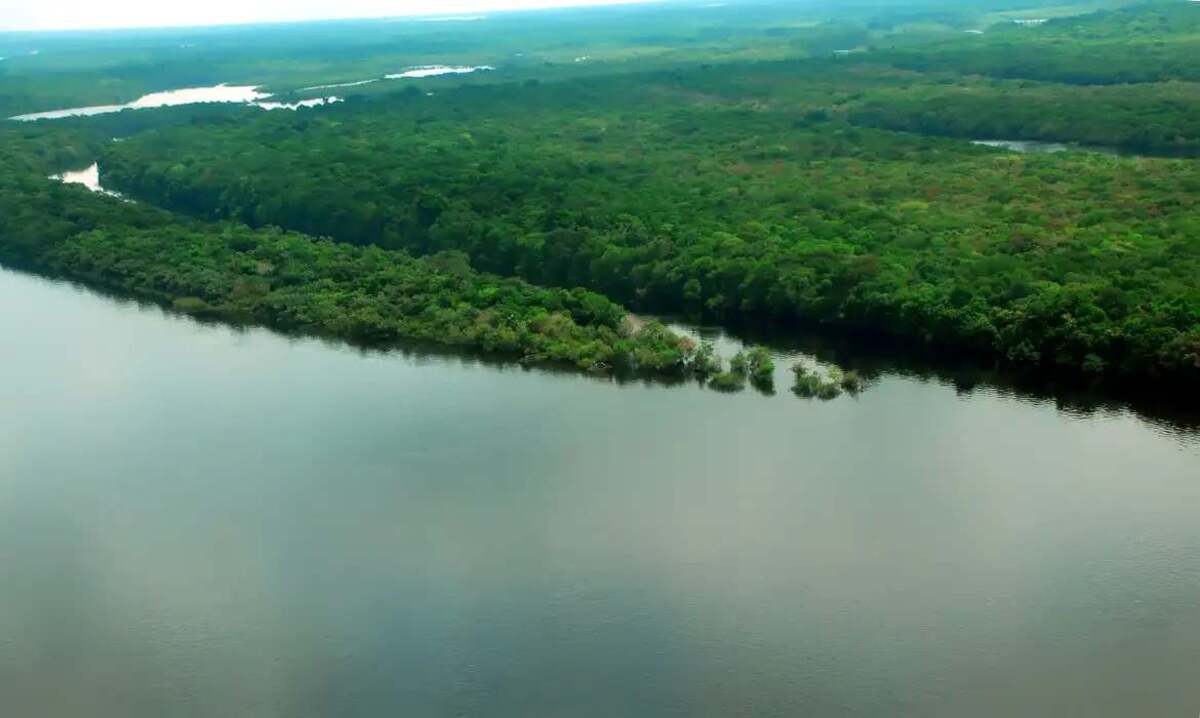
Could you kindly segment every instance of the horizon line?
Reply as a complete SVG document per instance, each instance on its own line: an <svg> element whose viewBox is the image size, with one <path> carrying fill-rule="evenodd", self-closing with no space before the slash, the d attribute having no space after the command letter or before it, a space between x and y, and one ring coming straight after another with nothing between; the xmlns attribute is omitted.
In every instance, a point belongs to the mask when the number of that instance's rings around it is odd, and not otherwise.
<svg viewBox="0 0 1200 718"><path fill-rule="evenodd" d="M76 27L49 26L28 28L14 27L0 27L0 35L11 35L49 33L65 33L116 32L250 27L264 25L286 25L330 22L410 20L420 22L458 22L487 20L492 15L531 13L557 10L594 9L635 5L650 5L689 4L690 0L586 0L582 3L569 0L546 0L546 4L532 7L514 8L482 8L457 11L422 11L383 15L370 14L339 16L217 21L196 23L129 25L123 24ZM703 5L702 0L696 0L696 5Z"/></svg>

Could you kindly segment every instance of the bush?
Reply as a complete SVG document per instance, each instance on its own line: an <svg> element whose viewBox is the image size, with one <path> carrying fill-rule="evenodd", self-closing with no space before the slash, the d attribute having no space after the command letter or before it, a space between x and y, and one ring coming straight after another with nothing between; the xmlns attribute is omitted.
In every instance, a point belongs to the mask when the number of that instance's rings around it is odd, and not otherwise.
<svg viewBox="0 0 1200 718"><path fill-rule="evenodd" d="M735 354L730 363L730 372L745 377L749 370L749 360L746 351L742 350Z"/></svg>
<svg viewBox="0 0 1200 718"><path fill-rule="evenodd" d="M769 351L763 347L753 347L746 353L746 364L750 381L754 386L762 390L771 390L774 385L774 378L775 364Z"/></svg>
<svg viewBox="0 0 1200 718"><path fill-rule="evenodd" d="M710 342L704 341L696 351L691 361L690 366L692 373L700 379L704 379L722 372L721 358L716 353L714 345Z"/></svg>
<svg viewBox="0 0 1200 718"><path fill-rule="evenodd" d="M839 369L835 368L830 371L830 379L825 379L816 374L811 372L804 366L798 364L791 367L796 379L792 391L798 396L805 398L818 398L822 400L832 400L841 395L846 378Z"/></svg>
<svg viewBox="0 0 1200 718"><path fill-rule="evenodd" d="M716 391L729 392L741 391L745 385L745 375L733 371L729 371L715 375L709 382L708 386Z"/></svg>
<svg viewBox="0 0 1200 718"><path fill-rule="evenodd" d="M840 387L849 394L857 394L861 392L864 386L864 383L860 376L854 371L848 371L843 374L840 383Z"/></svg>

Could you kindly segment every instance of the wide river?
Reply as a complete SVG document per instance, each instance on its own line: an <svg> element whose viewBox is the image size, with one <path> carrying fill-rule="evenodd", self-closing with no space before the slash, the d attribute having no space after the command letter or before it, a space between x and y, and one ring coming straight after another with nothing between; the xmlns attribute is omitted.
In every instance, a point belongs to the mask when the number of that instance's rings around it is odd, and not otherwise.
<svg viewBox="0 0 1200 718"><path fill-rule="evenodd" d="M1080 414L982 386L965 394L940 381L885 374L860 397L813 403L788 393L723 395L691 386L625 384L446 357L367 353L336 344L202 324L26 275L0 270L0 694L4 715L117 717L642 716L1195 716L1200 710L1200 449L1196 435L1119 410Z"/></svg>

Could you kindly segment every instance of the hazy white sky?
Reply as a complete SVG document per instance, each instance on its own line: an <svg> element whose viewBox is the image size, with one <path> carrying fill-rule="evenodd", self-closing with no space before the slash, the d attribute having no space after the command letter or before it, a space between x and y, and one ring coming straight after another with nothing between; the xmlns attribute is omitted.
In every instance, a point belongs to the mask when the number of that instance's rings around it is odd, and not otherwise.
<svg viewBox="0 0 1200 718"><path fill-rule="evenodd" d="M458 15L491 11L643 2L647 0L0 0L0 30L28 30L171 26L358 17L379 17L409 15Z"/></svg>

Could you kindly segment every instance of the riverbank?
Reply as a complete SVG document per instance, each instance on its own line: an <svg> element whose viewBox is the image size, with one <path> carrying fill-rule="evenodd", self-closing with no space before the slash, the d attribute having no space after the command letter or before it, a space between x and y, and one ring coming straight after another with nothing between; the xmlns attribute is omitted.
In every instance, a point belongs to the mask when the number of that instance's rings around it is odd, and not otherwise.
<svg viewBox="0 0 1200 718"><path fill-rule="evenodd" d="M1198 434L1167 431L1120 409L1083 414L983 386L968 394L937 378L886 373L861 397L826 404L633 382L615 388L586 376L491 365L461 357L359 351L343 344L205 324L8 271L0 271L4 375L0 388L0 573L7 581L0 614L5 705L17 715L159 718L186 702L210 715L442 715L451 704L468 716L559 715L566 704L604 715L886 715L901 701L913 715L973 715L981 694L1019 715L1071 714L1072 705L1104 718L1182 714L1200 650L1187 628L1199 617Z"/></svg>
<svg viewBox="0 0 1200 718"><path fill-rule="evenodd" d="M400 95L325 108L318 121L296 122L266 115L168 128L105 148L102 162L114 190L203 219L235 219L256 226L275 225L352 244L403 248L417 255L448 249L463 251L475 268L548 286L585 286L637 311L702 316L728 323L755 317L886 334L913 343L1081 377L1168 387L1200 387L1200 331L1194 309L1200 302L1194 278L1200 267L1193 241L1200 163L1178 160L1124 159L1092 153L1023 154L973 146L967 142L855 127L823 114L800 115L781 89L775 103L754 110L739 101L661 104L654 99L674 91L672 78L616 76L560 85L464 87L418 101ZM778 79L781 67L711 69L684 74L690 88L752 96L757 82Z"/></svg>
<svg viewBox="0 0 1200 718"><path fill-rule="evenodd" d="M354 247L276 230L252 230L241 225L188 222L161 210L36 178L0 177L0 261L6 265L91 284L197 316L332 336L357 342L380 344L402 340L431 342L538 363L568 365L584 371L609 372L616 367L639 374L684 374L687 370L690 344L655 322L634 333L621 329L626 310L592 291L539 288L522 281L473 271L464 256L450 251L418 260L401 251Z"/></svg>

